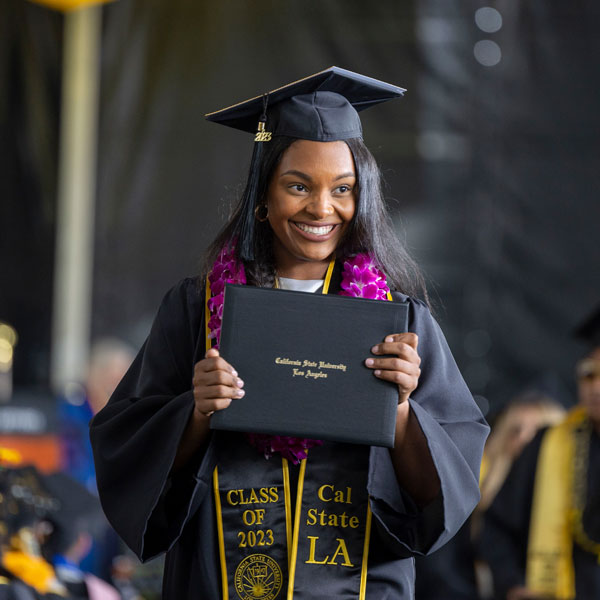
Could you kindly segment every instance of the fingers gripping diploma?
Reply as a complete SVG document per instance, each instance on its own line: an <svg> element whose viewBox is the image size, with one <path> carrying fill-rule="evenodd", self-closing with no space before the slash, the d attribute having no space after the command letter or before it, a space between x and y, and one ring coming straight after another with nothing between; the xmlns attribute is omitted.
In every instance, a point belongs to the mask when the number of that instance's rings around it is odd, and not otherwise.
<svg viewBox="0 0 600 600"><path fill-rule="evenodd" d="M195 411L206 417L210 416L216 411L226 409L233 400L243 397L245 393L243 389L244 382L239 378L236 370L220 356L218 350L213 348L206 352L205 358L197 363L194 368L193 385L193 392L195 404Z"/></svg>
<svg viewBox="0 0 600 600"><path fill-rule="evenodd" d="M371 352L376 355L382 355L382 358L367 358L365 362L366 366L372 369L376 377L397 384L399 392L399 404L403 403L417 387L421 371L420 367L421 359L417 351L418 343L418 337L415 333L408 333L393 334L386 336L384 342L371 347Z"/></svg>

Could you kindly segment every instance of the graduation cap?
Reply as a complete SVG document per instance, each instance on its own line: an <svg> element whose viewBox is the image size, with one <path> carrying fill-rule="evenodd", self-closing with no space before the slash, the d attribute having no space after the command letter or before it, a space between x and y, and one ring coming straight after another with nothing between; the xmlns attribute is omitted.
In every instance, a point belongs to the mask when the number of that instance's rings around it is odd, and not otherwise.
<svg viewBox="0 0 600 600"><path fill-rule="evenodd" d="M7 540L22 528L31 526L58 510L58 505L56 500L44 485L44 475L33 465L0 468L0 540Z"/></svg>
<svg viewBox="0 0 600 600"><path fill-rule="evenodd" d="M254 148L247 185L242 198L241 221L237 232L240 258L247 260L254 260L253 242L255 211L257 204L258 173L264 144L270 142L274 136L283 136L314 141L327 142L345 140L353 138L362 138L362 127L358 112L380 103L402 96L406 92L403 88L337 67L331 67L317 73L220 110L205 115L208 120L254 134Z"/></svg>

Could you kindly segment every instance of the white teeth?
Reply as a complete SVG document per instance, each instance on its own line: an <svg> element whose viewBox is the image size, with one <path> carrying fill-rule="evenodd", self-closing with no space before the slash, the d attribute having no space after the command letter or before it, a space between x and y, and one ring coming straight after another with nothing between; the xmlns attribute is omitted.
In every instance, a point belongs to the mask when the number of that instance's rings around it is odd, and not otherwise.
<svg viewBox="0 0 600 600"><path fill-rule="evenodd" d="M301 223L296 223L299 229L308 233L319 235L325 235L331 232L335 225L324 226L320 227L315 227L311 226Z"/></svg>

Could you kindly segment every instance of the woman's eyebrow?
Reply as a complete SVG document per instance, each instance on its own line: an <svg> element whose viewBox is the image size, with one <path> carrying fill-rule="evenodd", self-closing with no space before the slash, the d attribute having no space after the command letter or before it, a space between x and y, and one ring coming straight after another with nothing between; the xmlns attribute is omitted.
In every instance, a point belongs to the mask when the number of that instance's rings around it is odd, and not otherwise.
<svg viewBox="0 0 600 600"><path fill-rule="evenodd" d="M301 171L293 169L289 169L291 170L286 171L279 176L281 177L291 175L301 178L311 183L312 179L308 174ZM354 178L356 177L354 172L347 172L339 175L334 178L334 181L347 178Z"/></svg>
<svg viewBox="0 0 600 600"><path fill-rule="evenodd" d="M312 178L307 174L300 171L299 170L291 169L281 174L280 177L282 177L288 175L292 175L306 180L307 181L311 182Z"/></svg>

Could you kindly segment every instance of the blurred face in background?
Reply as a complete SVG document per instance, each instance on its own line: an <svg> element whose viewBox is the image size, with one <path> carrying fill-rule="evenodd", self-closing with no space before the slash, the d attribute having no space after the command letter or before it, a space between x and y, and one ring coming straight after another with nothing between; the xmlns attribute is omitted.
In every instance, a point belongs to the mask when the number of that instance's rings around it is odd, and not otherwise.
<svg viewBox="0 0 600 600"><path fill-rule="evenodd" d="M544 420L544 413L537 405L519 407L515 410L511 420L509 434L506 441L506 453L514 459L520 454L523 449L533 438L540 427L545 425Z"/></svg>
<svg viewBox="0 0 600 600"><path fill-rule="evenodd" d="M134 357L133 353L124 344L118 344L108 341L99 343L92 351L86 382L87 399L94 414L100 411L107 403L113 392L131 364Z"/></svg>
<svg viewBox="0 0 600 600"><path fill-rule="evenodd" d="M600 431L600 347L596 347L588 356L578 363L577 368L577 372L578 388L580 404L584 407L590 419L594 425L597 431Z"/></svg>

